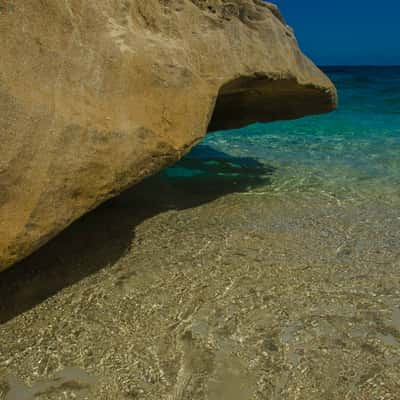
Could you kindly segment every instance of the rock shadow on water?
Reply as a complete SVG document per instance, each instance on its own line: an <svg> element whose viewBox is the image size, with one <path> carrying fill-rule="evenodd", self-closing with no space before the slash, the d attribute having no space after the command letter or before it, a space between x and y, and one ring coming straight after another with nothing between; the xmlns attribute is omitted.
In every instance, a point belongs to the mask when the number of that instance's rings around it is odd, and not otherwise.
<svg viewBox="0 0 400 400"><path fill-rule="evenodd" d="M174 189L182 193L182 200L190 201L195 207L198 201L203 202L211 201L220 196L231 193L248 191L261 184L265 185L270 183L270 177L275 171L274 167L263 164L255 159L248 157L236 157L216 150L210 146L206 145L199 145L193 149L189 155L178 163L165 171L162 175Z"/></svg>
<svg viewBox="0 0 400 400"><path fill-rule="evenodd" d="M10 269L0 274L0 324L5 322L38 305L64 288L73 284L115 262L126 253L135 237L135 228L145 220L165 211L172 210L181 210L198 206L217 199L231 193L247 191L259 185L268 185L275 168L263 164L252 158L231 156L206 145L199 145L186 157L177 164L155 176L149 178L118 196L106 202L93 211L83 216L50 242L33 254Z"/></svg>

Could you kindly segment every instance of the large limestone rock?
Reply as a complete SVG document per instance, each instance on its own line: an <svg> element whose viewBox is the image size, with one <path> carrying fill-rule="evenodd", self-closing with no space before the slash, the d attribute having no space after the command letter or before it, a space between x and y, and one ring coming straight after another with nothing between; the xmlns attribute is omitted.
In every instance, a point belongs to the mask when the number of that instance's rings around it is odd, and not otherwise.
<svg viewBox="0 0 400 400"><path fill-rule="evenodd" d="M1 0L0 5L0 219L0 271L34 251L80 216L107 199L180 158L210 130L239 127L252 122L301 117L306 114L328 112L336 106L336 93L332 83L300 52L292 31L285 23L276 7L258 0Z"/></svg>

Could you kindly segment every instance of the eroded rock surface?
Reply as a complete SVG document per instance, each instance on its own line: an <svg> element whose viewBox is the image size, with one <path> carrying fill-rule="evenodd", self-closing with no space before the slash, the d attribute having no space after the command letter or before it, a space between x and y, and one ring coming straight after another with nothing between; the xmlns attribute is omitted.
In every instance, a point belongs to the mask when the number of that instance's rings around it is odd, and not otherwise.
<svg viewBox="0 0 400 400"><path fill-rule="evenodd" d="M286 24L275 6L258 0L88 0L84 2L77 0L2 0L0 4L0 35L2 39L0 71L0 271L32 252L69 225L73 221L102 202L180 158L210 130L239 127L252 122L299 117L303 115L330 111L336 105L336 93L332 84L300 51L292 31Z"/></svg>

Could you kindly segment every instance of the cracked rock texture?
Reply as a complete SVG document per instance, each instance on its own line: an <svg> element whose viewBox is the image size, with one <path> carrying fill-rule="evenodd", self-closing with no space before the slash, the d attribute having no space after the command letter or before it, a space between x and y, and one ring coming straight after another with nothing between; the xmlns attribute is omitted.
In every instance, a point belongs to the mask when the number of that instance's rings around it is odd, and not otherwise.
<svg viewBox="0 0 400 400"><path fill-rule="evenodd" d="M0 271L6 268L44 244L79 217L107 199L179 159L209 131L239 127L253 122L300 117L306 114L328 112L336 106L336 92L331 82L300 52L294 36L275 6L258 0L77 0L0 0L0 35L2 39L0 71Z"/></svg>

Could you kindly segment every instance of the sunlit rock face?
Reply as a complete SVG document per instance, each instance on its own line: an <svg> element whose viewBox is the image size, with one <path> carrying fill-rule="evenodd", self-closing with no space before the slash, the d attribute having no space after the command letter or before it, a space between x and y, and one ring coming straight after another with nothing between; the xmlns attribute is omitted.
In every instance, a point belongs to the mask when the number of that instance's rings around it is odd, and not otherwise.
<svg viewBox="0 0 400 400"><path fill-rule="evenodd" d="M0 4L0 35L2 39L0 71L0 271L34 251L82 215L109 198L179 159L209 131L239 127L254 122L300 117L307 114L327 112L336 107L336 92L331 82L299 49L292 31L286 24L275 6L258 0L86 0L42 0L9 0Z"/></svg>

